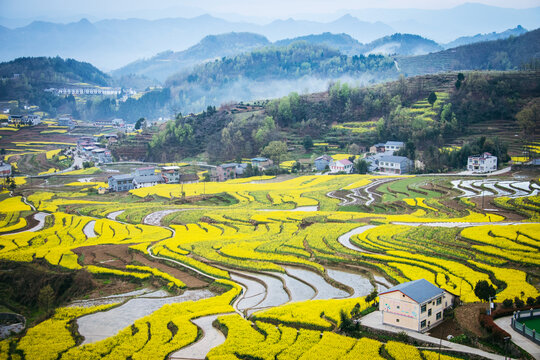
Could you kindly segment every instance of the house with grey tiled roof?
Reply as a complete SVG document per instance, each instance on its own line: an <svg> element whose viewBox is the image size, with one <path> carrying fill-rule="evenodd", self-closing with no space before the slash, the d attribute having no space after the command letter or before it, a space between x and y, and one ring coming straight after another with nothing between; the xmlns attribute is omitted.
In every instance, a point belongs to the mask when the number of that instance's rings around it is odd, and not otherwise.
<svg viewBox="0 0 540 360"><path fill-rule="evenodd" d="M379 157L378 163L379 171L386 174L404 174L409 173L412 169L412 161L406 157L400 156L388 155L384 155Z"/></svg>
<svg viewBox="0 0 540 360"><path fill-rule="evenodd" d="M444 310L453 304L454 296L445 290L441 289L424 279L421 279L400 284L384 291L379 294L379 309L382 313L382 320L384 325L390 325L420 332L424 332L432 328L442 322Z"/></svg>

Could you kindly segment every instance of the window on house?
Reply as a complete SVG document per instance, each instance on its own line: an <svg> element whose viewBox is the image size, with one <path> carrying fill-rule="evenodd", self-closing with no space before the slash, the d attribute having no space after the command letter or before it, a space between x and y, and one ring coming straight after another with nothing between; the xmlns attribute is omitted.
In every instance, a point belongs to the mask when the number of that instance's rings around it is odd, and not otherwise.
<svg viewBox="0 0 540 360"><path fill-rule="evenodd" d="M428 312L428 316L431 316L432 314L432 309L429 309Z"/></svg>
<svg viewBox="0 0 540 360"><path fill-rule="evenodd" d="M437 298L436 303L436 305L440 305L442 302L442 297L438 297L440 298Z"/></svg>
<svg viewBox="0 0 540 360"><path fill-rule="evenodd" d="M425 328L426 326L426 320L423 320L421 323L421 328Z"/></svg>
<svg viewBox="0 0 540 360"><path fill-rule="evenodd" d="M426 311L426 305L422 305L421 308L421 313L427 312Z"/></svg>
<svg viewBox="0 0 540 360"><path fill-rule="evenodd" d="M438 312L436 315L436 320L438 320L442 318L442 312Z"/></svg>
<svg viewBox="0 0 540 360"><path fill-rule="evenodd" d="M396 319L396 322L399 322L399 319Z"/></svg>
<svg viewBox="0 0 540 360"><path fill-rule="evenodd" d="M400 309L400 306L398 304L397 309Z"/></svg>

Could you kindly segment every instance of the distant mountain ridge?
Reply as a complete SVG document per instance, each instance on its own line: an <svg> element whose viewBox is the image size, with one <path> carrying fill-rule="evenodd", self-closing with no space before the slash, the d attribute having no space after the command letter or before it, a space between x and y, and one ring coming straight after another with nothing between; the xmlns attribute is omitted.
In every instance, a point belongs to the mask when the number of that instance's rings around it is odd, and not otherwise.
<svg viewBox="0 0 540 360"><path fill-rule="evenodd" d="M156 20L147 20L134 18L101 20L93 22L86 19L66 24L36 21L26 26L12 29L0 26L0 42L3 46L0 56L0 61L6 61L25 56L61 56L91 63L103 70L110 71L140 59L149 58L168 50L175 52L183 51L196 44L207 35L235 32L248 32L262 35L272 42L283 39L294 38L327 32L335 34L345 33L364 44L395 33L416 34L440 42L454 41L455 37L514 28L519 24L526 28L534 29L540 26L540 7L525 9L511 9L479 4L465 4L449 9L428 10L408 9L369 9L344 11L338 19L326 22L290 19L273 21L265 25L236 21L230 21L210 15L203 15L191 18L163 18Z"/></svg>
<svg viewBox="0 0 540 360"><path fill-rule="evenodd" d="M164 82L170 75L190 68L196 65L212 59L235 55L245 52L270 44L267 38L261 35L250 33L233 33L217 35L209 35L204 38L197 44L183 51L178 52L168 51L159 54L148 59L136 61L111 72L112 76L119 77L132 74L149 77Z"/></svg>
<svg viewBox="0 0 540 360"><path fill-rule="evenodd" d="M407 56L412 55L421 55L439 51L444 49L434 41L425 38L418 35L397 33L395 34L378 39L364 46L363 53L368 55L371 54L379 54L390 55L394 54Z"/></svg>
<svg viewBox="0 0 540 360"><path fill-rule="evenodd" d="M142 58L149 58L168 49L174 51L182 51L194 45L207 35L220 34L232 32L248 32L260 34L273 41L284 38L301 36L321 32L341 33L347 31L352 36L361 41L369 41L394 32L390 26L380 22L371 23L346 15L334 21L325 23L300 20L277 20L265 25L228 21L208 15L204 15L193 18L174 18L154 20L131 19L121 20L116 19L100 21L92 23L85 19L67 24L59 24L40 21L36 21L24 27L14 29L0 28L0 41L4 46L0 56L0 61L5 61L24 56L57 56L74 58L86 61L106 70L115 69Z"/></svg>
<svg viewBox="0 0 540 360"><path fill-rule="evenodd" d="M522 66L533 61L538 61L540 58L540 28L529 32L522 35L501 40L479 42L425 55L410 57L397 57L397 63L401 71L408 76L413 76L417 75L450 71L469 70L517 70Z"/></svg>
<svg viewBox="0 0 540 360"><path fill-rule="evenodd" d="M186 71L195 65L202 63L211 59L232 56L271 44L264 36L251 33L229 33L226 34L207 36L201 42L182 52L174 52L170 51L159 54L147 60L140 60L114 71L110 74L116 77L132 74L154 78L162 82L169 76L182 71ZM384 37L367 44L363 44L346 33L336 34L326 32L321 34L315 34L276 41L271 45L279 47L284 47L299 41L308 43L312 45L323 45L349 56L374 54L389 55L418 55L442 50L442 47L433 41L417 35L407 34L396 34Z"/></svg>
<svg viewBox="0 0 540 360"><path fill-rule="evenodd" d="M472 36L461 37L451 42L444 44L444 48L447 49L464 45L466 45L478 42L505 39L511 36L518 36L523 34L529 31L518 24L518 26L512 29L507 30L499 33L495 32L484 34L479 34Z"/></svg>

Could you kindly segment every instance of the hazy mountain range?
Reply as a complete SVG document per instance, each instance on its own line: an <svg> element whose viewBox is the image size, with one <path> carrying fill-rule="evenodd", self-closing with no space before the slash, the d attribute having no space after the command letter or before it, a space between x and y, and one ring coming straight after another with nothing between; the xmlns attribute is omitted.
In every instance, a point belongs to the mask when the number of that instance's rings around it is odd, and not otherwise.
<svg viewBox="0 0 540 360"><path fill-rule="evenodd" d="M309 35L281 40L271 43L266 37L251 33L229 33L218 35L211 35L204 38L197 44L183 51L177 52L169 51L158 54L151 58L138 60L110 73L117 78L129 75L141 76L163 82L171 75L184 71L189 71L193 66L223 57L236 55L269 45L281 47L300 41L315 45L323 45L349 56L375 54L405 56L423 55L440 51L449 45L440 45L433 41L417 35L405 34L395 34L383 37L366 44L362 43L345 33L337 34L326 33ZM517 36L526 32L527 30L520 26L501 33L479 34L475 36L460 38L455 41L461 45L483 41L507 38L511 36Z"/></svg>
<svg viewBox="0 0 540 360"><path fill-rule="evenodd" d="M193 18L167 18L156 20L130 19L114 19L91 22L85 19L67 24L36 21L26 26L13 29L0 26L0 41L4 45L0 57L0 62L23 56L61 56L89 62L107 71L117 68L142 58L149 58L165 51L182 51L196 44L206 36L231 32L249 32L262 35L272 42L284 39L328 32L336 34L346 33L359 42L368 43L379 38L397 33L417 34L441 43L452 41L461 36L469 36L480 33L498 32L521 25L526 28L532 29L540 26L540 7L528 9L509 9L477 4L467 4L444 10L392 9L351 11L330 22L291 19L274 21L263 25L251 22L226 20L209 15L204 15ZM10 23L4 19L3 24Z"/></svg>

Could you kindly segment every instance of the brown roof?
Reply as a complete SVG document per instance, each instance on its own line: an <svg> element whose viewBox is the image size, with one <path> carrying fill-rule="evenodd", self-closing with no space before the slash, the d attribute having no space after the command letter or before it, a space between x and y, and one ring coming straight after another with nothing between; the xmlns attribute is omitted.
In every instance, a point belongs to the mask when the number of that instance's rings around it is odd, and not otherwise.
<svg viewBox="0 0 540 360"><path fill-rule="evenodd" d="M190 173L186 174L181 174L179 179L181 182L184 181L194 181L199 180L199 178L197 174L193 173Z"/></svg>

